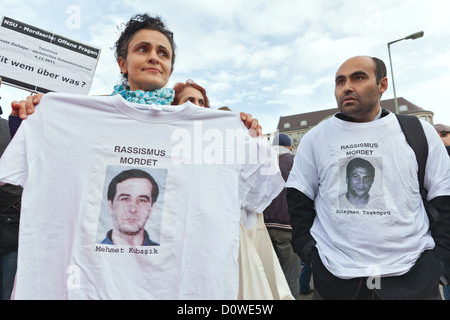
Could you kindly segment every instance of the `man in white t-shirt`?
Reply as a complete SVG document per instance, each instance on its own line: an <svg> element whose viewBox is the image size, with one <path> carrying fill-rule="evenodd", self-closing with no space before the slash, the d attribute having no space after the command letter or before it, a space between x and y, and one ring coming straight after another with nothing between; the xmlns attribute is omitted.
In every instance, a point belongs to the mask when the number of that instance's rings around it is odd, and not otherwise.
<svg viewBox="0 0 450 320"><path fill-rule="evenodd" d="M395 115L380 107L381 96L388 88L385 64L380 59L363 56L349 58L336 72L335 95L340 112L309 131L301 141L287 184L287 195L293 233L293 247L306 263L312 265L316 299L440 299L438 281L445 283L449 277L450 253L450 169L447 152L431 124L421 121L427 140L429 151L424 181L424 185L428 192L427 198L440 214L440 220L431 226L420 194L417 172L418 166L415 154L408 144ZM370 162L376 175L366 178L365 192L360 188L360 200L365 197L364 205L349 206L356 203L352 197L346 197L347 201L340 201L347 190L346 166L355 157ZM367 193L370 185L370 200ZM362 173L355 181L364 177Z"/></svg>

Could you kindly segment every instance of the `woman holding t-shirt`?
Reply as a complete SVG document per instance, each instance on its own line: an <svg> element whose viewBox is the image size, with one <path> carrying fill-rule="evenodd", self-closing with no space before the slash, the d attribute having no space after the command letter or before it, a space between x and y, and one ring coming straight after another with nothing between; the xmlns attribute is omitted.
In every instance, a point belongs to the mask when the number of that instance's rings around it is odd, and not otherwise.
<svg viewBox="0 0 450 320"><path fill-rule="evenodd" d="M120 85L115 86L112 95L121 94L127 101L145 104L170 105L174 99L174 90L165 87L174 69L175 57L175 44L172 32L168 30L159 17L152 17L146 14L140 14L131 18L116 44L116 57L124 82ZM30 96L19 102L13 101L11 105L12 111L10 118L10 129L14 134L23 119L34 112L35 105L39 103L42 93L34 96ZM257 119L253 119L250 114L241 113L241 118L247 128L259 135L262 131Z"/></svg>
<svg viewBox="0 0 450 320"><path fill-rule="evenodd" d="M113 95L120 95L129 102L144 104L170 105L174 98L174 90L165 87L172 73L175 60L175 45L172 33L168 30L160 19L143 14L133 17L127 24L125 29L116 44L116 56L119 67L124 79L123 83L114 87ZM12 112L10 118L10 124L12 131L16 131L22 120L27 118L27 114L33 114L34 106L38 104L42 95L28 96L27 100L12 103ZM248 114L241 113L241 118L246 127L257 134L262 132L257 120ZM292 299L286 282L283 288L281 278L277 279L278 297L284 299ZM261 283L256 283L259 289L261 289ZM273 287L265 289L269 291L274 289ZM278 274L282 275L280 267ZM264 275L266 280L269 275ZM273 264L272 268L277 270ZM255 295L260 293L255 291Z"/></svg>

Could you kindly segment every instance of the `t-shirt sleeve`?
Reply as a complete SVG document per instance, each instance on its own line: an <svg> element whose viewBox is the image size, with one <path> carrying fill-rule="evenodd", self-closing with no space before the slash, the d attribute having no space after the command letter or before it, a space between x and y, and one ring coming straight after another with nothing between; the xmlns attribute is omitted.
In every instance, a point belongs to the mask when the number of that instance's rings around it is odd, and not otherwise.
<svg viewBox="0 0 450 320"><path fill-rule="evenodd" d="M242 167L241 172L240 191L242 208L248 213L261 213L284 188L285 184L278 166L278 161L276 152L263 139L252 139L249 143L249 157L246 164Z"/></svg>
<svg viewBox="0 0 450 320"><path fill-rule="evenodd" d="M318 191L318 172L317 168L314 164L313 160L314 158L311 152L312 148L309 148L309 143L306 135L301 141L298 149L294 159L294 163L285 186L289 188L294 188L301 192L307 196L313 201Z"/></svg>

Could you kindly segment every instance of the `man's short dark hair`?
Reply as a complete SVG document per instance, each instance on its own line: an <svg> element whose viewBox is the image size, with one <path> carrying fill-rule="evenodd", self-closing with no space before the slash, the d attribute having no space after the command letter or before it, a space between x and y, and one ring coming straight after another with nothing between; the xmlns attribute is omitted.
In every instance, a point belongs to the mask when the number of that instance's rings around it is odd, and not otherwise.
<svg viewBox="0 0 450 320"><path fill-rule="evenodd" d="M371 57L375 64L375 73L376 77L377 85L380 84L381 79L385 78L387 75L387 69L385 63L380 59L375 57Z"/></svg>
<svg viewBox="0 0 450 320"><path fill-rule="evenodd" d="M368 173L373 177L375 176L375 169L373 165L368 161L364 159L360 158L354 158L347 164L346 171L346 176L348 179L352 171L356 168L363 168L367 169Z"/></svg>
<svg viewBox="0 0 450 320"><path fill-rule="evenodd" d="M129 179L134 178L143 178L149 180L153 186L152 191L152 203L156 202L159 194L159 189L158 185L152 176L148 173L142 170L136 169L130 169L132 170L127 170L120 173L113 178L110 183L108 188L107 199L112 202L113 202L117 189L117 184Z"/></svg>

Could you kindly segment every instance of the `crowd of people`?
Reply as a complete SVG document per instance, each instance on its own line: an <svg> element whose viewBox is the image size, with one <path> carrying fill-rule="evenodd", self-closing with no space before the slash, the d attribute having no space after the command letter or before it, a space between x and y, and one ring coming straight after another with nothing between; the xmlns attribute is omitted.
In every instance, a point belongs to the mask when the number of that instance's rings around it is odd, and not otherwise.
<svg viewBox="0 0 450 320"><path fill-rule="evenodd" d="M444 285L444 298L449 300L448 283L450 276L450 128L445 125L433 125L420 121L428 144L428 163L426 168L424 185L427 191L427 199L440 214L440 220L430 224L419 189L416 157L406 141L395 115L380 106L381 97L388 87L385 63L379 59L365 56L356 56L347 60L338 68L335 79L335 95L339 111L336 115L318 125L304 136L295 155L291 151L292 142L288 136L281 134L275 137L272 146L278 157L278 165L286 187L263 212L266 227L293 298L313 292L314 299L441 299L439 284ZM212 108L205 89L191 80L177 83L173 89L165 87L173 71L175 60L175 43L173 37L160 18L146 15L134 15L116 44L116 57L124 82L114 88L112 95L120 95L127 101L140 104L181 105L187 102L206 108ZM6 121L2 121L2 152L23 121L34 112L43 95L35 95L13 103L9 121L9 131L5 129ZM13 217L18 226L21 188L11 191L11 186L5 185L0 188L1 231L9 217ZM8 256L11 250L17 255L17 243L4 252L0 251L2 274L2 298L8 298L11 293L15 267ZM241 113L241 119L254 138L261 135L261 124L249 114ZM105 240L114 241L114 228ZM309 286L311 275L314 282L313 290ZM230 110L227 106L219 110Z"/></svg>

